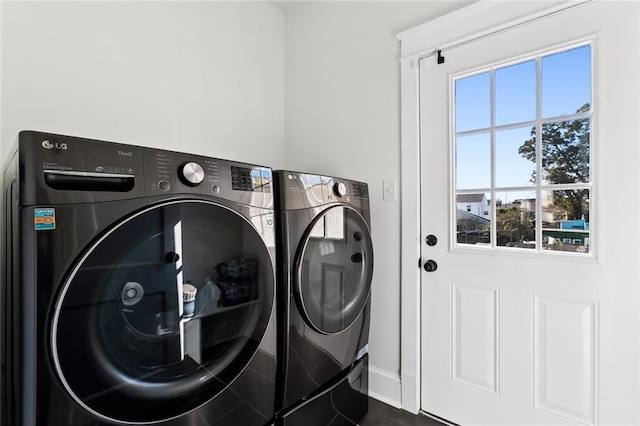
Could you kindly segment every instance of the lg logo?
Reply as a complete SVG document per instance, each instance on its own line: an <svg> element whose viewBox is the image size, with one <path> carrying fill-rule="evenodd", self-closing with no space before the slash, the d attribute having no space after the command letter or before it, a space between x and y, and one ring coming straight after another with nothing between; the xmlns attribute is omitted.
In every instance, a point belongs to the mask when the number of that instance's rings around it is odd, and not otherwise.
<svg viewBox="0 0 640 426"><path fill-rule="evenodd" d="M57 142L53 142L48 140L43 140L42 145L45 149L49 149L66 150L68 147L66 143Z"/></svg>

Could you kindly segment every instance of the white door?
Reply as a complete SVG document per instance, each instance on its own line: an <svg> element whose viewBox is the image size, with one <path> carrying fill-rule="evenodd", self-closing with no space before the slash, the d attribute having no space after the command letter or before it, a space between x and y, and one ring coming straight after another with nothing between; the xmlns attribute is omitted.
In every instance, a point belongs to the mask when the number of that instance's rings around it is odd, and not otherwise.
<svg viewBox="0 0 640 426"><path fill-rule="evenodd" d="M480 424L638 424L638 332L638 135L638 2L592 2L446 50L441 65L433 55L420 61L420 91L422 263L432 259L438 265L434 272L422 271L422 342L421 409L461 425ZM434 246L426 244L428 234L438 238Z"/></svg>

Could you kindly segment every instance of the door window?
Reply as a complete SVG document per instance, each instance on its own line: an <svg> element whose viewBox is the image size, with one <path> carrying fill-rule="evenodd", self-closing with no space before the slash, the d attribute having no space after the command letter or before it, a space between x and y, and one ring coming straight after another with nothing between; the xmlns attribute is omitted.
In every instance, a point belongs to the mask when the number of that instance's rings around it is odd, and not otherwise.
<svg viewBox="0 0 640 426"><path fill-rule="evenodd" d="M178 416L213 398L241 373L256 352L267 326L273 306L273 272L270 256L260 236L244 217L223 206L207 202L192 201L161 204L128 218L110 230L92 246L80 260L65 284L56 308L53 324L53 354L60 378L78 402L98 416L128 422L154 422Z"/></svg>
<svg viewBox="0 0 640 426"><path fill-rule="evenodd" d="M317 331L328 334L340 332L349 327L363 310L369 297L373 266L373 250L368 227L363 218L355 210L345 207L333 207L326 210L310 225L304 242L299 249L297 260L297 281L294 286L296 299L310 326Z"/></svg>
<svg viewBox="0 0 640 426"><path fill-rule="evenodd" d="M591 126L593 110L591 91L591 44L585 44L542 54L515 63L503 64L453 78L454 129L453 148L455 155L453 180L455 184L455 246L462 247L504 248L534 252L551 251L591 253L591 203L593 188L591 157ZM477 199L477 209L471 209L463 200Z"/></svg>

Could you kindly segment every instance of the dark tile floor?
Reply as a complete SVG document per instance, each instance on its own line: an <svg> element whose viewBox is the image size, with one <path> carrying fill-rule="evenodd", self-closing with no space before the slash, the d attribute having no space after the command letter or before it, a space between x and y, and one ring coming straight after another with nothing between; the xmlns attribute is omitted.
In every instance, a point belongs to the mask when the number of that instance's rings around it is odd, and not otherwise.
<svg viewBox="0 0 640 426"><path fill-rule="evenodd" d="M405 411L397 409L372 398L369 398L369 410L367 414L361 422L359 426L443 426L443 424L433 419L423 415L414 415Z"/></svg>

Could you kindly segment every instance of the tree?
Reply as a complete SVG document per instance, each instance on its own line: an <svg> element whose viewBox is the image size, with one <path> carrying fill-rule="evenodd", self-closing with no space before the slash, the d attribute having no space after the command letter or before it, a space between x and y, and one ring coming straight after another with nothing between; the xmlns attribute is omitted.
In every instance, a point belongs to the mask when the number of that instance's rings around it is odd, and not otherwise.
<svg viewBox="0 0 640 426"><path fill-rule="evenodd" d="M585 183L589 182L590 164L590 120L585 118L542 124L541 148L542 156L541 160L542 178L550 184L560 184ZM567 211L568 219L581 219L586 210L586 201L588 197L588 190L554 190L553 195L554 205ZM535 163L536 159L536 130L535 125L531 131L531 138L525 141L518 151L522 157ZM575 112L580 113L587 112L591 106L587 102ZM535 184L537 176L534 170L530 181Z"/></svg>
<svg viewBox="0 0 640 426"><path fill-rule="evenodd" d="M535 240L535 222L530 215L515 206L509 207L497 208L496 213L496 219L497 245L502 246L515 242L521 242L525 240Z"/></svg>

